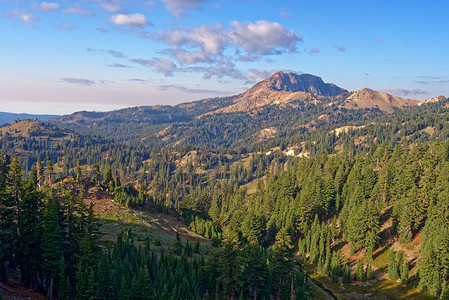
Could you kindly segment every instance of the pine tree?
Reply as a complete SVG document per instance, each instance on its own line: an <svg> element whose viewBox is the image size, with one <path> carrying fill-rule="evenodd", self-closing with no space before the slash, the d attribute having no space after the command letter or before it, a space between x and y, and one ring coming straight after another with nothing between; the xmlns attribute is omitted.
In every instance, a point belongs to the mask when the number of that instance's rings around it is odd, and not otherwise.
<svg viewBox="0 0 449 300"><path fill-rule="evenodd" d="M199 240L196 240L196 241L195 245L193 249L193 253L198 254L200 254L200 245Z"/></svg>
<svg viewBox="0 0 449 300"><path fill-rule="evenodd" d="M114 181L113 180L112 172L111 167L112 166L108 163L105 168L104 175L103 186L108 187L110 182Z"/></svg>
<svg viewBox="0 0 449 300"><path fill-rule="evenodd" d="M176 235L176 239L174 244L173 245L173 250L176 255L181 255L183 247L182 242L180 238L179 232L177 230Z"/></svg>
<svg viewBox="0 0 449 300"><path fill-rule="evenodd" d="M332 254L331 262L330 266L331 272L331 278L334 283L338 282L338 276L342 275L341 274L341 264L340 253L335 251Z"/></svg>
<svg viewBox="0 0 449 300"><path fill-rule="evenodd" d="M261 247L254 243L248 246L246 255L244 257L244 265L242 277L243 281L243 286L248 288L247 292L253 299L257 299L264 288L268 275L268 267L266 263L266 258Z"/></svg>
<svg viewBox="0 0 449 300"><path fill-rule="evenodd" d="M403 262L401 269L401 283L404 285L408 284L409 278L408 279L409 273L409 263L406 261Z"/></svg>
<svg viewBox="0 0 449 300"><path fill-rule="evenodd" d="M44 212L43 232L41 249L42 251L42 267L43 275L48 279L49 283L47 291L47 298L50 300L54 300L54 282L59 273L60 260L62 255L63 236L59 221L60 207L59 203L53 195L49 195L47 206Z"/></svg>
<svg viewBox="0 0 449 300"><path fill-rule="evenodd" d="M368 261L366 269L366 274L365 276L367 280L372 280L374 277L374 273L371 261Z"/></svg>
<svg viewBox="0 0 449 300"><path fill-rule="evenodd" d="M240 282L239 276L241 267L240 264L240 257L238 256L237 247L232 244L228 242L224 244L223 250L220 256L219 265L219 274L218 281L222 287L225 295L229 298L234 297Z"/></svg>
<svg viewBox="0 0 449 300"><path fill-rule="evenodd" d="M70 286L67 277L66 270L66 266L63 254L60 259L59 274L59 299L62 300L69 300L70 298Z"/></svg>
<svg viewBox="0 0 449 300"><path fill-rule="evenodd" d="M7 178L9 161L9 157L3 155L0 151L0 265L1 270L0 275L2 282L7 282L7 273L6 266L8 261L12 258L13 252L13 242L15 239L17 231L15 224L16 215L14 207L15 205L13 197L5 191L10 188L9 187Z"/></svg>
<svg viewBox="0 0 449 300"><path fill-rule="evenodd" d="M42 164L42 162L40 156L38 156L36 165L37 177L38 187L41 188L43 187L44 183L44 168Z"/></svg>
<svg viewBox="0 0 449 300"><path fill-rule="evenodd" d="M363 265L364 267L363 260L361 259L359 259L357 263L355 276L355 280L360 281L364 281L364 274Z"/></svg>
<svg viewBox="0 0 449 300"><path fill-rule="evenodd" d="M346 263L343 267L342 276L342 282L345 283L351 283L352 279L351 281L351 275L349 267Z"/></svg>
<svg viewBox="0 0 449 300"><path fill-rule="evenodd" d="M20 266L22 279L22 283L26 283L35 288L37 284L36 277L40 271L42 233L43 211L43 205L42 200L43 196L41 192L36 190L35 182L30 178L25 183L20 193L21 202L20 204L21 226L21 231L16 244L16 252L17 262Z"/></svg>
<svg viewBox="0 0 449 300"><path fill-rule="evenodd" d="M399 278L397 262L396 261L395 253L392 248L391 250L390 248L389 256L388 271L388 275L389 279L393 280L397 280Z"/></svg>
<svg viewBox="0 0 449 300"><path fill-rule="evenodd" d="M17 226L16 231L17 229L16 235L20 233L21 229L20 203L21 203L20 193L22 186L22 170L18 156L14 155L8 167L9 171L7 177L7 181L8 183L7 188L7 192L13 200L15 205L16 220Z"/></svg>
<svg viewBox="0 0 449 300"><path fill-rule="evenodd" d="M81 164L80 159L77 159L76 164L76 179L79 184L83 183L82 182L82 175Z"/></svg>
<svg viewBox="0 0 449 300"><path fill-rule="evenodd" d="M96 184L97 185L101 184L100 183L101 177L100 165L98 161L97 161L95 165L95 169L94 173L92 177L92 182Z"/></svg>
<svg viewBox="0 0 449 300"><path fill-rule="evenodd" d="M449 300L449 288L447 282L445 282L440 296L439 299L442 300Z"/></svg>
<svg viewBox="0 0 449 300"><path fill-rule="evenodd" d="M278 287L277 299L280 299L283 286L286 282L287 277L293 268L293 246L291 243L291 238L288 233L286 228L281 228L277 234L275 243L273 246L273 255L271 264L272 271L274 276L277 280L276 283Z"/></svg>
<svg viewBox="0 0 449 300"><path fill-rule="evenodd" d="M49 156L47 155L46 161L47 165L48 179L50 187L52 184L52 174L54 170L52 161L51 160Z"/></svg>

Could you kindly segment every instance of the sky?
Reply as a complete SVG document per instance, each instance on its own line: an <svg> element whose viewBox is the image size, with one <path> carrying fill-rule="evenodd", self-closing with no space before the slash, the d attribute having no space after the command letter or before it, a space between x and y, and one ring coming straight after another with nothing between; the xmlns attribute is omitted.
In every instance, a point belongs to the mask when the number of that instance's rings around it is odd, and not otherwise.
<svg viewBox="0 0 449 300"><path fill-rule="evenodd" d="M414 0L324 0L320 1L290 0L132 0L73 0L49 1L0 0L0 111L42 114L67 114L77 111L105 111L141 105L170 105L213 97L220 97L238 94L279 70L316 75L343 88L354 91L367 87L401 97L422 100L441 95L449 96L449 32L447 20L449 0L422 1Z"/></svg>

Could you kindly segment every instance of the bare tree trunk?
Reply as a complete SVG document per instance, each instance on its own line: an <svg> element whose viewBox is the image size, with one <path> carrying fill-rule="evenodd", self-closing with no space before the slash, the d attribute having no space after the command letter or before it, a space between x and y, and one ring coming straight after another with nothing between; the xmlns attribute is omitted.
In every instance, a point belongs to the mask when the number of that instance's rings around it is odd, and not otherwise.
<svg viewBox="0 0 449 300"><path fill-rule="evenodd" d="M9 264L9 262L5 260L1 262L1 272L0 276L3 283L7 283L8 279L7 271L7 267Z"/></svg>
<svg viewBox="0 0 449 300"><path fill-rule="evenodd" d="M295 299L294 292L294 282L292 277L291 282L291 291L290 300L294 300Z"/></svg>
<svg viewBox="0 0 449 300"><path fill-rule="evenodd" d="M50 280L50 284L47 291L47 300L54 300L53 291L54 282L54 278L51 278Z"/></svg>

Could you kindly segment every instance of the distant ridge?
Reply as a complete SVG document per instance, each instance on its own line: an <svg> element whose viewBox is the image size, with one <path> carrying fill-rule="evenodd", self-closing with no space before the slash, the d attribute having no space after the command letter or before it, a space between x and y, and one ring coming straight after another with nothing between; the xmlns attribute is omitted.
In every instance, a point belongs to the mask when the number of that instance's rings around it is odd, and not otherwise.
<svg viewBox="0 0 449 300"><path fill-rule="evenodd" d="M320 77L308 74L285 73L280 71L255 85L239 96L234 99L234 105L217 110L216 112L228 112L247 111L262 106L274 104L284 104L294 100L304 100L313 96L336 96L349 92L331 83L325 83Z"/></svg>
<svg viewBox="0 0 449 300"><path fill-rule="evenodd" d="M4 126L0 127L0 131L1 135L8 134L13 137L29 138L35 136L57 137L61 137L73 134L70 130L60 128L52 124L48 124L34 119L26 119L22 120L16 119L9 125Z"/></svg>
<svg viewBox="0 0 449 300"><path fill-rule="evenodd" d="M393 96L389 94L385 93L378 92L368 88L363 88L353 94L347 98L341 106L342 107L350 109L363 109L368 108L372 109L377 108L382 111L388 113L393 113L394 108L402 108L408 106L413 106L418 105L423 102L416 100L404 99L399 97Z"/></svg>
<svg viewBox="0 0 449 300"><path fill-rule="evenodd" d="M16 113L0 112L0 125L10 124L14 122L17 119L36 119L40 121L44 121L50 119L60 117L60 115L42 115L36 114Z"/></svg>

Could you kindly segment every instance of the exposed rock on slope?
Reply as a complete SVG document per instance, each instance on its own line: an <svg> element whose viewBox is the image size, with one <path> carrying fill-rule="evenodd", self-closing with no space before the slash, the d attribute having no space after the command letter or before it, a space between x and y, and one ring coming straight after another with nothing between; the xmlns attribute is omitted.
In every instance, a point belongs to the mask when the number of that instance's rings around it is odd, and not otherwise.
<svg viewBox="0 0 449 300"><path fill-rule="evenodd" d="M294 100L305 100L314 96L336 96L347 92L347 90L341 88L331 83L324 83L321 78L313 75L305 74L300 75L292 73L285 73L281 71L258 83L242 94L234 99L234 104L214 112L230 112L247 111L254 108L272 104L284 104Z"/></svg>
<svg viewBox="0 0 449 300"><path fill-rule="evenodd" d="M402 107L419 105L422 101L415 100L405 99L388 94L375 91L368 88L364 88L348 97L341 106L345 108L354 109L377 108L384 112L388 113L392 113L394 110L394 108L402 108Z"/></svg>
<svg viewBox="0 0 449 300"><path fill-rule="evenodd" d="M446 97L445 97L441 95L440 96L428 99L418 104L419 105L426 103L434 103L446 100Z"/></svg>

